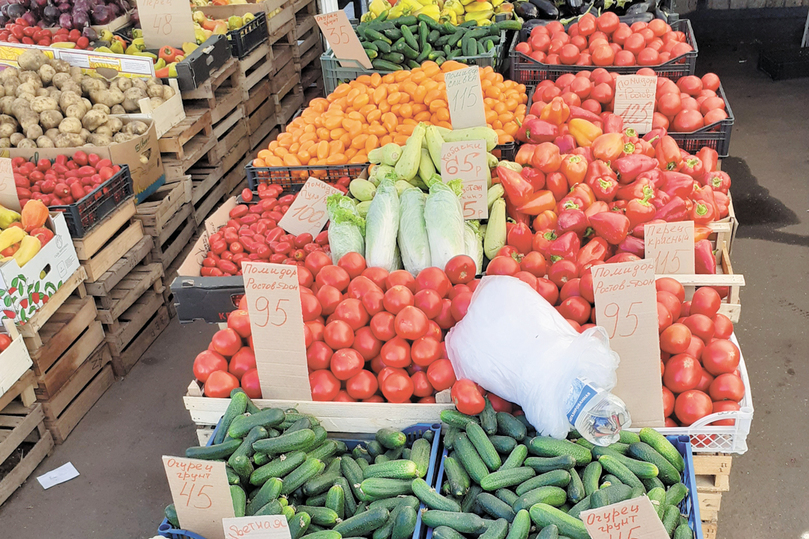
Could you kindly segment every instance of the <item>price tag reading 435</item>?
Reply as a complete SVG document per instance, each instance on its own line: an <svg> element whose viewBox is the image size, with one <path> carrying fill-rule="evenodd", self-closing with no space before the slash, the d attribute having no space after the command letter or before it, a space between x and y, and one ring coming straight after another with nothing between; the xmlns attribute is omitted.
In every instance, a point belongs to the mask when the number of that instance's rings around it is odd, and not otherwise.
<svg viewBox="0 0 809 539"><path fill-rule="evenodd" d="M244 261L242 265L243 275L258 375L263 397L269 399L311 400L305 344L304 327L297 271L297 266Z"/></svg>
<svg viewBox="0 0 809 539"><path fill-rule="evenodd" d="M629 75L618 75L615 86L615 100L614 109L615 113L623 118L625 127L634 129L643 134L651 131L655 103L657 76Z"/></svg>
<svg viewBox="0 0 809 539"><path fill-rule="evenodd" d="M163 462L180 525L183 529L191 531L210 539L225 539L221 523L222 519L235 516L224 462L163 456Z"/></svg>
<svg viewBox="0 0 809 539"><path fill-rule="evenodd" d="M336 58L341 61L342 67L353 67L350 63L346 64L341 60L355 60L368 69L372 69L372 64L360 42L347 17L345 11L340 10L330 13L315 15L315 20L328 42L333 51Z"/></svg>
<svg viewBox="0 0 809 539"><path fill-rule="evenodd" d="M144 40L148 48L156 49L168 45L180 48L184 42L196 42L193 19L190 4L187 0L138 0L137 4L140 17Z"/></svg>
<svg viewBox="0 0 809 539"><path fill-rule="evenodd" d="M684 222L660 223L647 223L644 227L645 259L655 260L655 274L694 274L695 270L694 237L694 221L682 221Z"/></svg>
<svg viewBox="0 0 809 539"><path fill-rule="evenodd" d="M623 399L631 416L633 427L661 427L664 423L661 390L659 339L654 267L652 259L629 262L592 266L592 272L597 324L605 328L611 348L620 355L620 363L617 372L618 382L612 393Z"/></svg>
<svg viewBox="0 0 809 539"><path fill-rule="evenodd" d="M294 235L309 233L314 237L321 231L328 219L326 200L330 194L340 193L339 190L315 178L309 178L286 213L278 223L281 228Z"/></svg>
<svg viewBox="0 0 809 539"><path fill-rule="evenodd" d="M485 141L446 142L442 145L441 168L442 179L445 183L457 179L461 179L463 184L463 190L461 199L464 219L488 219L487 194L487 181L486 176L488 164L487 162Z"/></svg>
<svg viewBox="0 0 809 539"><path fill-rule="evenodd" d="M479 67L473 66L450 72L444 74L451 123L454 130L472 127L486 127L486 123Z"/></svg>

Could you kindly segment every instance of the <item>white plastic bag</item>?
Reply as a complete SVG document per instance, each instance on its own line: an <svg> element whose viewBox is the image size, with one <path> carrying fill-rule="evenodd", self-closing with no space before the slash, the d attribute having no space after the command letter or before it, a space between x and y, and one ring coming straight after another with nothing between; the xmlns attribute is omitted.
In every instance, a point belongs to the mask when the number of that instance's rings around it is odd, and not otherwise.
<svg viewBox="0 0 809 539"><path fill-rule="evenodd" d="M510 276L488 276L483 278L475 291L466 315L446 336L446 349L458 379L467 378L505 399L521 405L527 418L540 434L563 438L571 428L565 414L565 401L574 378L585 377L598 387L611 390L617 382L616 371L619 361L618 355L610 349L606 332L602 327L591 328L579 335L545 299L526 283Z"/></svg>

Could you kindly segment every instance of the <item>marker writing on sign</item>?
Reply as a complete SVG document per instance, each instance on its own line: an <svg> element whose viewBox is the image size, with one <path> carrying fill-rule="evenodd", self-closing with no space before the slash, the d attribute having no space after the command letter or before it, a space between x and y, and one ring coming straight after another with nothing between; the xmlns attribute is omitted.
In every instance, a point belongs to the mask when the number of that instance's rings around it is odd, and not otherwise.
<svg viewBox="0 0 809 539"><path fill-rule="evenodd" d="M632 536L632 530L640 528L634 524L638 518L639 505L631 505L618 508L602 513L592 512L587 515L585 522L589 525L596 525L601 532L610 534L614 531L621 531L627 527L631 527L628 535L624 537L627 539Z"/></svg>
<svg viewBox="0 0 809 539"><path fill-rule="evenodd" d="M242 525L236 525L232 524L227 527L226 532L227 539L235 539L249 535L256 531L289 528L285 517L279 515L279 517L268 519L257 519Z"/></svg>

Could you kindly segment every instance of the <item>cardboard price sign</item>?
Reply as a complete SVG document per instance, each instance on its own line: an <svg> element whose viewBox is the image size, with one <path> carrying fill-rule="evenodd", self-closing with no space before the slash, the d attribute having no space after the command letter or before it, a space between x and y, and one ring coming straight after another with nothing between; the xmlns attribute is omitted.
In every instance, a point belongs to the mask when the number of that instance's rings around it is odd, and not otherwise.
<svg viewBox="0 0 809 539"><path fill-rule="evenodd" d="M12 169L11 159L2 157L0 160L0 205L8 209L19 212L21 208L20 202L18 197Z"/></svg>
<svg viewBox="0 0 809 539"><path fill-rule="evenodd" d="M651 502L648 497L643 496L591 510L582 511L581 518L589 534L592 539L665 539L669 537Z"/></svg>
<svg viewBox="0 0 809 539"><path fill-rule="evenodd" d="M196 43L192 13L189 2L185 0L138 0L137 4L140 17L144 41L149 49L158 49L167 45L180 48L184 42Z"/></svg>
<svg viewBox="0 0 809 539"><path fill-rule="evenodd" d="M483 127L487 126L485 115L482 89L480 79L480 69L475 65L467 68L445 73L445 82L451 122L453 129L460 129L472 127Z"/></svg>
<svg viewBox="0 0 809 539"><path fill-rule="evenodd" d="M167 456L163 456L164 467L181 527L210 539L224 539L221 519L235 516L224 462L211 461Z"/></svg>
<svg viewBox="0 0 809 539"><path fill-rule="evenodd" d="M270 515L266 516L251 516L231 518L226 518L222 520L222 525L225 535L225 539L290 539L291 537L286 517L282 515Z"/></svg>
<svg viewBox="0 0 809 539"><path fill-rule="evenodd" d="M244 261L242 268L257 367L263 398L312 401L309 382L301 302L296 266Z"/></svg>
<svg viewBox="0 0 809 539"><path fill-rule="evenodd" d="M488 166L485 141L480 141L452 142L447 142L442 145L441 166L441 175L444 183L457 179L461 179L463 183L462 201L464 219L488 219L486 171Z"/></svg>
<svg viewBox="0 0 809 539"><path fill-rule="evenodd" d="M352 67L350 63L346 63L341 60L355 60L368 69L372 70L373 66L348 19L344 10L330 13L315 15L315 20L326 38L336 57L343 67Z"/></svg>
<svg viewBox="0 0 809 539"><path fill-rule="evenodd" d="M694 224L692 220L683 222L645 224L644 229L645 259L655 261L655 274L695 274L694 235Z"/></svg>
<svg viewBox="0 0 809 539"><path fill-rule="evenodd" d="M615 100L614 109L615 113L623 118L625 128L633 128L643 135L651 130L655 103L657 76L629 75L618 75L615 87Z"/></svg>
<svg viewBox="0 0 809 539"><path fill-rule="evenodd" d="M651 259L631 262L593 266L592 270L597 324L605 328L610 341L610 347L620 355L620 363L617 370L618 383L612 392L624 401L631 416L633 427L660 427L664 426L663 407L661 395L660 357L654 263Z"/></svg>
<svg viewBox="0 0 809 539"><path fill-rule="evenodd" d="M326 200L329 195L342 192L324 182L310 177L305 184L286 213L279 222L279 226L289 233L296 235L309 232L314 238L321 231L328 219Z"/></svg>

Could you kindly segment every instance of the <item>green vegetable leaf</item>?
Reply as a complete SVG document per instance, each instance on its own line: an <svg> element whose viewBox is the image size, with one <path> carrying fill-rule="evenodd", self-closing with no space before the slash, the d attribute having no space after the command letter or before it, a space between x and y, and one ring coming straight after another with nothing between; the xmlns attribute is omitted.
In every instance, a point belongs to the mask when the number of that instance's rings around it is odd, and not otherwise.
<svg viewBox="0 0 809 539"><path fill-rule="evenodd" d="M4 299L4 303L6 307L10 307L12 304L12 299L10 296L6 296Z"/></svg>

